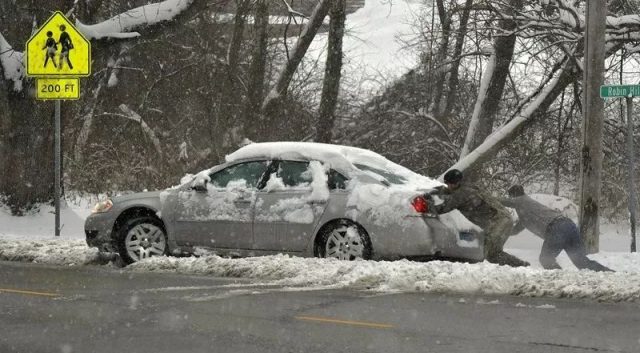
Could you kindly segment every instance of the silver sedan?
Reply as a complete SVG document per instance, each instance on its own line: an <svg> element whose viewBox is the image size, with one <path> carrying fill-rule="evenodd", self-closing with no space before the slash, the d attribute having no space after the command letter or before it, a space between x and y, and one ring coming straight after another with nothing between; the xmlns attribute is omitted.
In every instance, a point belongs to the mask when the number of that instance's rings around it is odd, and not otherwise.
<svg viewBox="0 0 640 353"><path fill-rule="evenodd" d="M412 172L373 152L352 147L311 143L253 143L228 156L226 162L193 176L184 177L181 185L162 191L138 193L117 197L98 203L84 225L88 245L105 252L117 252L127 264L153 256L190 254L202 249L226 256L253 256L280 253L342 259L450 258L474 261L483 260L483 236L481 231L465 220L439 216L430 212L426 194L438 183Z"/></svg>

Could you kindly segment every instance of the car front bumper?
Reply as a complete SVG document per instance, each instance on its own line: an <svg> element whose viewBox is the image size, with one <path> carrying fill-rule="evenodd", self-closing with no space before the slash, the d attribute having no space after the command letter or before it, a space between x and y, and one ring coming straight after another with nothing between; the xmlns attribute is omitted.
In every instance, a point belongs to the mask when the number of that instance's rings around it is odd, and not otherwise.
<svg viewBox="0 0 640 353"><path fill-rule="evenodd" d="M85 222L85 232L87 245L90 247L96 247L102 252L115 252L117 251L113 237L113 226L115 221L109 211L104 213L98 213L90 215Z"/></svg>

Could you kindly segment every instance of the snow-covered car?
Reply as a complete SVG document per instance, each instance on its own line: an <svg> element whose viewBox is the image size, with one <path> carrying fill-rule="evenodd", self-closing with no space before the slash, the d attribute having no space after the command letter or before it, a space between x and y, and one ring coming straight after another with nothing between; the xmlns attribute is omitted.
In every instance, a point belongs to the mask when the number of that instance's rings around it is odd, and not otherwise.
<svg viewBox="0 0 640 353"><path fill-rule="evenodd" d="M178 255L209 250L224 256L252 256L278 253L344 259L448 258L475 261L483 260L483 236L480 230L458 213L453 212L439 216L430 212L427 194L441 183L413 172L369 150L337 145L297 142L250 143L226 157L226 162L197 174L184 177L180 185L163 191L138 193L118 197L98 203L84 225L88 245L106 252L118 252L125 262L130 263L152 256L171 254Z"/></svg>

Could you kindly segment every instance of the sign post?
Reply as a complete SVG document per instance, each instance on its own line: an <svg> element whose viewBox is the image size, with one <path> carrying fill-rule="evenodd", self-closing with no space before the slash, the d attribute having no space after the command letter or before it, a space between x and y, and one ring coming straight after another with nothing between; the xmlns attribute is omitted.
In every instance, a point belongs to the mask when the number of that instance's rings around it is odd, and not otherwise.
<svg viewBox="0 0 640 353"><path fill-rule="evenodd" d="M607 85L600 87L600 96L603 98L625 98L627 109L627 137L628 187L629 197L628 206L630 217L631 252L636 252L636 208L635 175L635 159L633 123L633 105L632 101L634 96L640 96L640 85Z"/></svg>
<svg viewBox="0 0 640 353"><path fill-rule="evenodd" d="M56 99L55 104L55 134L54 151L55 155L54 159L55 181L55 236L60 236L60 210L61 188L61 123L60 119L61 101Z"/></svg>
<svg viewBox="0 0 640 353"><path fill-rule="evenodd" d="M61 12L57 11L31 36L26 45L27 51L26 60L27 76L36 78L36 100L55 100L55 135L54 144L55 220L55 236L60 236L61 163L61 100L72 100L79 99L80 95L79 77L88 77L91 72L91 52L90 43Z"/></svg>
<svg viewBox="0 0 640 353"><path fill-rule="evenodd" d="M628 162L628 176L629 200L628 205L630 216L630 231L632 239L631 240L631 252L636 252L636 204L635 181L635 154L634 149L633 126L633 112L632 97L626 97L627 113L627 140Z"/></svg>

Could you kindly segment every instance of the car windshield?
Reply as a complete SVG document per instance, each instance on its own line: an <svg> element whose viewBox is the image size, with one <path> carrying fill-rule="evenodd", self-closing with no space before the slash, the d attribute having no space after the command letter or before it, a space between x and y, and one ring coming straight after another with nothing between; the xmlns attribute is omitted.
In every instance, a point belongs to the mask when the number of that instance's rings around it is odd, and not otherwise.
<svg viewBox="0 0 640 353"><path fill-rule="evenodd" d="M407 181L405 178L390 171L377 168L365 164L357 163L356 162L355 166L362 171L376 174L379 178L381 177L383 181L385 181L390 184L394 184L399 185L405 184Z"/></svg>

